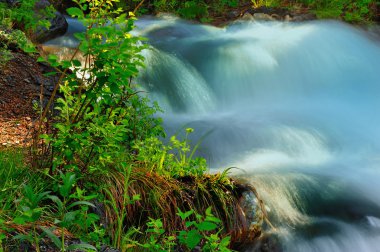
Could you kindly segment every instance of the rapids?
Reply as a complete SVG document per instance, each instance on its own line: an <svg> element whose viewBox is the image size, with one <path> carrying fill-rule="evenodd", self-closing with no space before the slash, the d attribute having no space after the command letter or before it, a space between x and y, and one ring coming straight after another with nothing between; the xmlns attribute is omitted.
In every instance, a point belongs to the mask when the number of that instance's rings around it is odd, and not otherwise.
<svg viewBox="0 0 380 252"><path fill-rule="evenodd" d="M137 80L152 99L157 101L165 111L162 115L168 134L173 134L183 127L195 128L192 138L193 143L203 139L197 154L206 157L213 170L234 167L240 168L232 171L233 175L243 178L255 186L270 210L270 218L277 229L268 231L279 243L279 247L284 251L357 252L380 251L380 42L364 31L336 21L319 21L299 23L264 22L236 22L225 28L221 28L189 23L172 17L154 18L147 17L137 21L134 33L148 38L151 49L144 52L147 66ZM69 20L71 29L67 35L48 43L53 45L66 46L76 45L71 33L80 30L75 20ZM260 249L251 248L247 251L255 251Z"/></svg>

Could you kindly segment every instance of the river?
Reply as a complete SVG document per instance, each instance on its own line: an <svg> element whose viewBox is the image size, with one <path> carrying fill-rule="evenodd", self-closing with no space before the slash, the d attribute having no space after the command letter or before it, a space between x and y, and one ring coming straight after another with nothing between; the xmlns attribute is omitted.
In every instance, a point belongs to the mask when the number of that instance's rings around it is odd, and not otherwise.
<svg viewBox="0 0 380 252"><path fill-rule="evenodd" d="M160 18L143 18L137 21L134 33L148 38L151 49L144 52L147 67L137 80L148 93L152 100L156 100L165 111L162 115L167 133L173 134L185 126L196 129L192 136L193 143L202 140L198 153L207 159L213 171L235 166L231 174L253 183L270 211L269 216L276 229L268 229L268 234L279 242L280 251L357 252L380 251L380 41L364 31L337 21L318 21L298 23L268 22L237 22L223 28L190 23L168 16ZM76 43L70 33L80 30L75 20L71 20L69 34L48 43L67 47ZM248 251L261 251L260 248L249 248Z"/></svg>

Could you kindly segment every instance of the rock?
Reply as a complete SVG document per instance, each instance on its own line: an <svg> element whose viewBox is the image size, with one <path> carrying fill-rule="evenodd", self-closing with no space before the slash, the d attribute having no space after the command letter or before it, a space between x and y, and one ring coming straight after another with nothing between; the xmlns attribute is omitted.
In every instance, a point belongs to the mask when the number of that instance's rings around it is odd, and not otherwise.
<svg viewBox="0 0 380 252"><path fill-rule="evenodd" d="M278 21L283 20L283 16L282 18L281 16L277 14L274 14L270 15L273 19L278 20Z"/></svg>
<svg viewBox="0 0 380 252"><path fill-rule="evenodd" d="M253 15L253 19L257 21L274 21L275 19L271 16L267 14L263 13L256 13Z"/></svg>
<svg viewBox="0 0 380 252"><path fill-rule="evenodd" d="M262 13L270 15L277 15L278 17L283 17L287 15L290 15L290 12L286 9L283 8L271 7L262 6L257 8L251 9L249 11L252 15L256 13ZM280 18L282 19L284 18Z"/></svg>
<svg viewBox="0 0 380 252"><path fill-rule="evenodd" d="M40 27L33 33L32 38L33 41L38 43L42 43L59 36L63 35L67 31L68 25L68 24L65 18L60 12L56 11L53 18L49 18L45 16L44 15L43 13L38 10L40 10L50 6L51 4L49 1L45 0L41 0L36 3L35 8L36 15L40 15L42 20L43 19L47 19L49 20L51 25L48 29L44 27Z"/></svg>
<svg viewBox="0 0 380 252"><path fill-rule="evenodd" d="M286 15L284 18L284 21L287 22L292 21L292 17L291 19L290 15Z"/></svg>
<svg viewBox="0 0 380 252"><path fill-rule="evenodd" d="M247 21L253 21L254 19L252 15L248 12L244 13L244 14L240 19L240 20Z"/></svg>
<svg viewBox="0 0 380 252"><path fill-rule="evenodd" d="M235 19L239 17L240 13L240 12L236 10L231 10L233 11L229 11L227 14L227 18L230 19Z"/></svg>
<svg viewBox="0 0 380 252"><path fill-rule="evenodd" d="M293 22L297 22L308 21L317 19L317 16L313 13L308 13L304 14L300 14L298 16L298 14L293 16L292 20Z"/></svg>
<svg viewBox="0 0 380 252"><path fill-rule="evenodd" d="M36 17L40 20L50 20L51 25L48 29L44 27L39 27L36 31L32 32L31 39L34 42L38 43L42 43L59 36L63 35L67 30L68 24L64 16L59 12L55 12L53 17L47 17L41 10L52 5L48 0L40 0L36 2L34 10ZM7 3L10 7L14 7L20 3L20 0L0 0L0 2ZM24 29L24 25L21 23L15 25L19 28Z"/></svg>

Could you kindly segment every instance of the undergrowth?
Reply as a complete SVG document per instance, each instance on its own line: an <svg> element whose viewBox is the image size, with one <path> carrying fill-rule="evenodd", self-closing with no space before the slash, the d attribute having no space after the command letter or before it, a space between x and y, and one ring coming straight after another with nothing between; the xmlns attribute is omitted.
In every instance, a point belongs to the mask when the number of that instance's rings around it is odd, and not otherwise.
<svg viewBox="0 0 380 252"><path fill-rule="evenodd" d="M324 19L329 18L337 19L341 19L348 22L355 23L366 23L379 18L375 15L379 15L380 3L375 0L336 0L332 1L322 0L292 0L288 1L276 0L251 0L254 7L266 6L269 7L280 7L287 8L295 10L300 9L309 9L309 11L316 14L318 18Z"/></svg>
<svg viewBox="0 0 380 252"><path fill-rule="evenodd" d="M144 38L134 37L131 33L134 27L135 12L126 13L123 9L117 7L118 0L73 0L78 6L67 9L68 14L77 18L87 27L86 32L74 35L80 42L70 60L60 60L55 56L39 57L38 61L51 65L56 70L47 75L57 75L59 79L46 106L37 110L40 116L33 133L33 143L29 153L4 150L0 150L0 176L5 179L0 182L0 241L6 252L19 249L41 251L41 245L53 247L58 251L66 251L76 249L95 251L106 245L124 251L191 251L196 248L206 251L230 251L230 242L252 241L260 232L257 224L254 228L245 218L239 200L244 190L227 177L227 172L211 175L207 174L207 164L203 158L196 158L188 140L188 136L194 130L186 128L185 139L173 135L167 145L163 143L164 133L160 119L156 116L159 106L141 95L135 79L140 68L144 66L144 59L139 52L147 48L142 42ZM28 22L35 23L33 14L24 17L25 27L30 27ZM85 58L82 62L75 58L80 54ZM26 1L22 1L21 6L27 6Z"/></svg>

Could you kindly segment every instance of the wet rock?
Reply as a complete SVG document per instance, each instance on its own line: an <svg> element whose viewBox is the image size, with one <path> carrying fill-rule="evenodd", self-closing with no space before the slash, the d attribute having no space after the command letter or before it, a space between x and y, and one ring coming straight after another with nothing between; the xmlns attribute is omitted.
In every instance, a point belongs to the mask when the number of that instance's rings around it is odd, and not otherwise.
<svg viewBox="0 0 380 252"><path fill-rule="evenodd" d="M292 17L291 19L290 15L286 15L284 18L284 21L287 22L292 21Z"/></svg>
<svg viewBox="0 0 380 252"><path fill-rule="evenodd" d="M282 20L286 15L290 15L290 13L287 9L271 7L261 6L261 7L250 9L249 12L253 15L256 13L261 13L269 15L273 17L273 16L280 17Z"/></svg>
<svg viewBox="0 0 380 252"><path fill-rule="evenodd" d="M293 22L297 22L308 21L317 19L317 16L313 13L308 13L304 14L294 15L292 19Z"/></svg>
<svg viewBox="0 0 380 252"><path fill-rule="evenodd" d="M256 13L253 15L253 19L257 21L272 21L276 20L276 19L269 15L264 13Z"/></svg>
<svg viewBox="0 0 380 252"><path fill-rule="evenodd" d="M251 14L248 12L244 13L244 14L240 19L240 20L245 21L253 21L254 19L252 15L253 14Z"/></svg>
<svg viewBox="0 0 380 252"><path fill-rule="evenodd" d="M61 13L57 11L54 13L54 17L50 18L43 15L39 10L44 9L47 7L52 6L50 2L46 0L41 0L36 3L35 8L36 14L41 16L42 19L46 19L49 20L51 25L48 29L44 27L39 27L36 32L32 35L32 39L33 41L38 43L42 43L59 36L63 35L67 31L68 25L68 24L65 18Z"/></svg>

